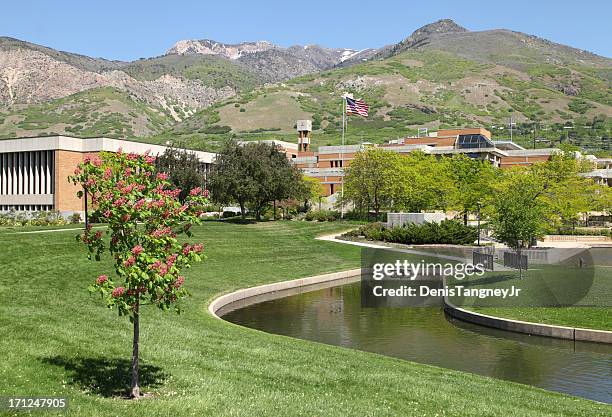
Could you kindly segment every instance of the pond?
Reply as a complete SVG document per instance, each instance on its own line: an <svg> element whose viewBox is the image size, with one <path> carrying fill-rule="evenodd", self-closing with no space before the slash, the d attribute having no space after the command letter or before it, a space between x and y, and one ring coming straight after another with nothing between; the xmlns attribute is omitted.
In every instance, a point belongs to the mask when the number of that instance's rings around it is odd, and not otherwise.
<svg viewBox="0 0 612 417"><path fill-rule="evenodd" d="M412 361L517 382L612 404L612 345L576 342L507 332L462 322L445 315L442 307L402 308L361 308L360 283L349 283L326 288L308 288L270 295L265 299L252 299L226 308L221 314L225 320L262 331L392 356Z"/></svg>

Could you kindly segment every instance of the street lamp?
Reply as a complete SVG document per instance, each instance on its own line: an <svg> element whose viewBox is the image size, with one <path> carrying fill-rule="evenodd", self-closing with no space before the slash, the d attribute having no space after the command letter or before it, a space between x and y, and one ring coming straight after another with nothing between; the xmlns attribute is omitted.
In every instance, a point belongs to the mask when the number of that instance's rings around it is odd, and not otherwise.
<svg viewBox="0 0 612 417"><path fill-rule="evenodd" d="M87 188L84 188L84 198L85 202L84 207L85 211L84 215L85 225L85 229L87 230L89 224L88 217L88 197Z"/></svg>
<svg viewBox="0 0 612 417"><path fill-rule="evenodd" d="M477 223L478 233L477 242L477 246L480 246L481 242L480 243L481 235L481 201L477 201Z"/></svg>

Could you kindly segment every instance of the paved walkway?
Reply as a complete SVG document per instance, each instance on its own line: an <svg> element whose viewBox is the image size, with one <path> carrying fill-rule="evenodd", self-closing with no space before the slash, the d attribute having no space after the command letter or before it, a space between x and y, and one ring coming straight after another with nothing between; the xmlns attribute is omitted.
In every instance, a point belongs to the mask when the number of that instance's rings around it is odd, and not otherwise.
<svg viewBox="0 0 612 417"><path fill-rule="evenodd" d="M444 259L460 262L465 262L471 258L454 256L411 249L406 249L365 242L350 241L348 240L338 239L336 238L346 232L341 232L336 234L321 236L316 238L317 240L330 241L338 243L350 244L351 245L376 249L382 249L400 252L403 253L413 254L427 256L431 257L432 256ZM497 271L513 270L498 263L494 263L495 269Z"/></svg>
<svg viewBox="0 0 612 417"><path fill-rule="evenodd" d="M78 228L74 228L54 229L50 229L31 231L18 232L8 233L11 234L32 234L45 233L62 232L67 231L84 230L83 226ZM97 226L91 228L93 229L97 229L104 228L108 227L104 225L102 226Z"/></svg>

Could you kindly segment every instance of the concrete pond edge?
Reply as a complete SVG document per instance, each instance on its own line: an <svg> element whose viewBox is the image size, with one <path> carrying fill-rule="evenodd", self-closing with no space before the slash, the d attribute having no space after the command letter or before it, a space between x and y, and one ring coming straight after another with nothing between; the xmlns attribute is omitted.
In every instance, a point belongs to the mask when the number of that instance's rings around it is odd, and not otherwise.
<svg viewBox="0 0 612 417"><path fill-rule="evenodd" d="M513 332L569 340L585 342L592 342L612 344L612 332L610 331L587 329L520 321L482 314L457 307L448 301L445 296L444 303L444 309L447 314L456 319L483 326Z"/></svg>
<svg viewBox="0 0 612 417"><path fill-rule="evenodd" d="M251 298L282 291L311 286L318 284L329 283L336 281L342 281L351 278L360 276L362 270L358 269L352 269L338 272L330 273L292 280L266 284L239 290L217 297L208 305L208 312L217 318L222 319L217 313L224 307L237 302Z"/></svg>
<svg viewBox="0 0 612 417"><path fill-rule="evenodd" d="M445 312L452 317L467 322L487 327L513 332L561 339L579 341L612 344L612 331L578 328L521 321L486 315L461 308L454 305L445 297L443 301ZM360 276L361 269L354 269L292 280L266 284L239 290L217 297L208 306L209 313L217 318L222 319L217 313L224 307L237 302L264 295L319 284L345 280L349 278ZM354 242L337 239L338 234L318 237L317 240L331 241L339 243L378 248L383 248L378 245L358 242Z"/></svg>

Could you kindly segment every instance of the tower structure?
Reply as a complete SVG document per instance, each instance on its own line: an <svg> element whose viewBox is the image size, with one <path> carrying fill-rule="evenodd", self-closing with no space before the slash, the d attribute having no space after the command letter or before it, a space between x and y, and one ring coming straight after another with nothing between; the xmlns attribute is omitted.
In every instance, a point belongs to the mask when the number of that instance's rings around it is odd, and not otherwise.
<svg viewBox="0 0 612 417"><path fill-rule="evenodd" d="M296 125L298 133L298 153L310 152L310 143L312 128L312 120L297 120Z"/></svg>

